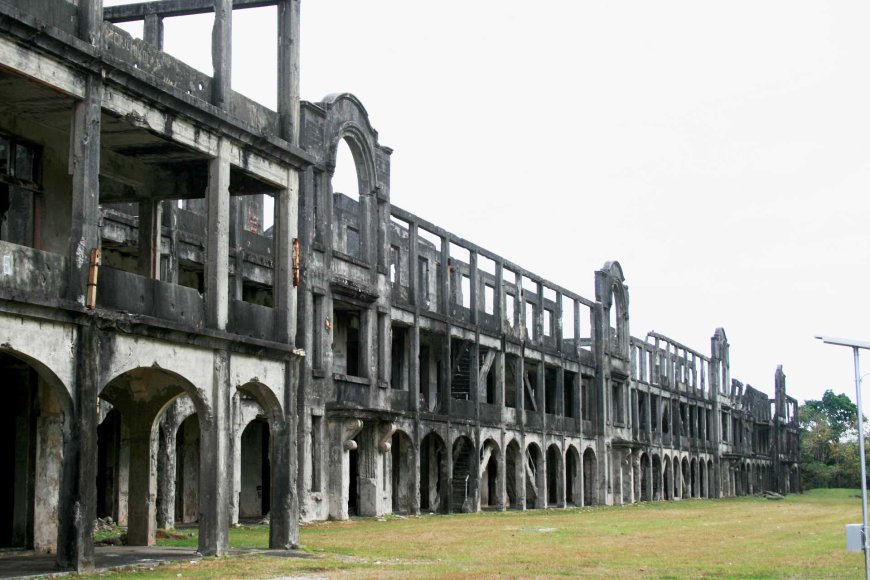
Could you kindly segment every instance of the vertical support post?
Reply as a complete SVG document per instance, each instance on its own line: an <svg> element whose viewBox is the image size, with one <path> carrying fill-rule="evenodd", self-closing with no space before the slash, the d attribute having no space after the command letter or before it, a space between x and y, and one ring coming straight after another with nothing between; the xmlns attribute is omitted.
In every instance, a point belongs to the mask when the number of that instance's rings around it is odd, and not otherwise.
<svg viewBox="0 0 870 580"><path fill-rule="evenodd" d="M213 92L212 97L212 104L221 109L228 109L231 92L232 38L232 0L214 0L214 21L212 33Z"/></svg>
<svg viewBox="0 0 870 580"><path fill-rule="evenodd" d="M152 409L140 410L127 405L122 412L130 421L130 466L128 524L128 543L132 546L149 546L154 544L156 537L156 515L157 467L154 461L156 454L155 446L152 442L151 431L154 414Z"/></svg>
<svg viewBox="0 0 870 580"><path fill-rule="evenodd" d="M58 512L59 527L57 553L57 562L60 568L75 570L80 573L94 571L93 527L96 516L97 433L98 421L98 408L97 395L99 371L99 332L93 325L81 326L77 348L76 390L75 406L69 432L65 439L61 491Z"/></svg>
<svg viewBox="0 0 870 580"><path fill-rule="evenodd" d="M211 389L211 413L200 418L201 423L200 448L199 510L200 518L198 551L203 555L218 556L225 554L228 548L228 529L231 503L229 495L232 477L230 457L230 385L229 352L215 349L214 354L214 366Z"/></svg>
<svg viewBox="0 0 870 580"><path fill-rule="evenodd" d="M138 269L141 276L156 280L160 280L160 251L162 227L162 206L160 201L148 199L139 202L139 210Z"/></svg>
<svg viewBox="0 0 870 580"><path fill-rule="evenodd" d="M294 252L300 251L298 244L293 242L297 239L298 219L298 209L299 171L289 168L287 188L278 193L275 200L275 214L276 234L275 239L277 259L273 282L276 301L276 339L280 342L293 344L295 340L297 319L297 291L293 284Z"/></svg>
<svg viewBox="0 0 870 580"><path fill-rule="evenodd" d="M273 427L273 437L271 442L270 457L274 472L271 489L271 512L269 546L272 549L293 549L299 547L299 538L298 515L299 511L297 490L298 456L294 438L299 427L296 403L297 396L295 386L298 382L299 359L290 359L285 364L285 406L286 412L281 424Z"/></svg>
<svg viewBox="0 0 870 580"><path fill-rule="evenodd" d="M218 156L210 161L208 171L208 186L206 198L208 227L207 232L207 256L205 266L205 304L207 325L214 329L225 330L228 318L228 304L229 212L229 182L230 174L229 145L225 139L220 139L218 146Z"/></svg>
<svg viewBox="0 0 870 580"><path fill-rule="evenodd" d="M155 13L148 13L145 17L144 21L143 40L149 45L158 50L163 50L164 38L164 33L163 18Z"/></svg>
<svg viewBox="0 0 870 580"><path fill-rule="evenodd" d="M84 306L89 264L89 258L91 250L99 247L100 240L99 227L99 177L100 155L101 105L103 90L102 82L99 77L92 75L86 79L85 95L84 100L75 104L73 121L72 140L69 162L69 169L72 176L72 200L70 230L69 271L70 276L68 289L69 297Z"/></svg>
<svg viewBox="0 0 870 580"><path fill-rule="evenodd" d="M281 137L293 145L298 145L299 131L299 116L300 94L299 82L300 56L299 44L300 32L300 0L278 0L277 8L278 14L278 108Z"/></svg>
<svg viewBox="0 0 870 580"><path fill-rule="evenodd" d="M863 540L865 563L865 577L870 580L870 543L868 543L868 510L867 487L865 444L864 428L863 423L863 410L861 392L861 381L859 351L859 347L853 345L854 368L858 422L860 463L861 467L862 509L863 525L862 529L863 533Z"/></svg>
<svg viewBox="0 0 870 580"><path fill-rule="evenodd" d="M441 236L441 260L440 269L441 277L438 281L440 287L439 292L440 313L450 316L452 297L451 286L450 257L449 251L450 239L448 236Z"/></svg>

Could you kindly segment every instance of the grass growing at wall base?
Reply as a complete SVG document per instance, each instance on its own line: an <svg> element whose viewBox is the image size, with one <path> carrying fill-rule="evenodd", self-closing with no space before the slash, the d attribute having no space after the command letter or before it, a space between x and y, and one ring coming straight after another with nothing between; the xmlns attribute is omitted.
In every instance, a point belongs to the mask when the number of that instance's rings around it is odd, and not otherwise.
<svg viewBox="0 0 870 580"><path fill-rule="evenodd" d="M815 490L776 502L757 497L646 503L624 506L541 510L399 518L359 519L343 522L321 522L303 526L300 539L309 558L288 558L251 554L156 567L153 571L132 573L137 577L162 578L193 577L264 578L299 575L408 578L506 576L683 577L768 577L831 578L860 577L864 571L862 554L845 552L845 524L861 520L860 494L859 490ZM230 530L230 545L240 548L268 546L268 526L244 526ZM160 544L196 546L196 536L164 541Z"/></svg>

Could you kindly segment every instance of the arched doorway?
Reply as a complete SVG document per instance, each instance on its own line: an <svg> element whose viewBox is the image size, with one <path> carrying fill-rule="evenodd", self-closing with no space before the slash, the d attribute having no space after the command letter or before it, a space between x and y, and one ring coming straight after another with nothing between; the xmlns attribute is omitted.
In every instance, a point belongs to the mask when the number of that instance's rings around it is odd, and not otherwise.
<svg viewBox="0 0 870 580"><path fill-rule="evenodd" d="M594 451L590 447L584 451L583 458L583 477L584 499L584 505L590 506L598 504L598 498L597 463Z"/></svg>
<svg viewBox="0 0 870 580"><path fill-rule="evenodd" d="M508 507L521 510L524 506L522 495L524 488L524 473L522 453L519 444L516 440L512 440L508 445L506 449L505 471L507 476L506 483L506 491L508 502Z"/></svg>
<svg viewBox="0 0 870 580"><path fill-rule="evenodd" d="M569 445L566 454L566 467L565 472L566 476L565 491L567 505L580 505L582 496L580 487L582 477L580 472L581 464L579 453L574 445Z"/></svg>
<svg viewBox="0 0 870 580"><path fill-rule="evenodd" d="M201 436L199 418L195 413L186 418L179 427L176 434L175 521L184 524L194 523L198 520L199 512L199 468L201 459L200 452L200 442Z"/></svg>
<svg viewBox="0 0 870 580"><path fill-rule="evenodd" d="M542 508L546 507L545 500L546 491L545 486L546 482L543 461L543 455L539 446L535 443L529 443L526 449L525 467L526 475L526 508Z"/></svg>
<svg viewBox="0 0 870 580"><path fill-rule="evenodd" d="M270 432L268 422L263 418L257 418L249 423L242 432L240 440L240 473L241 477L239 493L239 518L260 519L271 511L271 466L269 453L270 449Z"/></svg>
<svg viewBox="0 0 870 580"><path fill-rule="evenodd" d="M96 489L97 487L97 500L96 517L103 519L109 517L121 525L126 525L126 485L120 485L122 477L118 474L122 468L121 463L122 453L122 429L120 412L105 403L106 411L98 427L98 452Z"/></svg>
<svg viewBox="0 0 870 580"><path fill-rule="evenodd" d="M704 498L708 497L707 479L706 472L706 465L705 460L701 459L698 464L699 473L698 476L700 489L699 490L699 497Z"/></svg>
<svg viewBox="0 0 870 580"><path fill-rule="evenodd" d="M0 431L3 443L0 450L0 548L24 548L53 553L57 548L59 526L60 490L63 484L64 449L68 440L72 403L66 390L57 377L39 363L17 353L0 350L0 373L4 388L4 403L0 408Z"/></svg>
<svg viewBox="0 0 870 580"><path fill-rule="evenodd" d="M547 505L564 507L563 492L563 481L562 458L560 448L555 444L551 444L547 449Z"/></svg>
<svg viewBox="0 0 870 580"><path fill-rule="evenodd" d="M487 439L484 444L481 455L480 495L481 507L486 508L491 508L502 507L504 500L500 498L499 485L499 481L504 476L500 472L499 464L500 460L500 452L497 443L492 439Z"/></svg>
<svg viewBox="0 0 870 580"><path fill-rule="evenodd" d="M691 479L689 461L684 457L681 462L681 484L682 498L686 499L691 497Z"/></svg>
<svg viewBox="0 0 870 580"><path fill-rule="evenodd" d="M397 430L392 436L390 445L392 480L392 511L396 514L411 514L414 510L414 465L413 442L407 433Z"/></svg>
<svg viewBox="0 0 870 580"><path fill-rule="evenodd" d="M653 490L652 499L655 500L662 500L662 476L663 478L661 459L657 454L652 454L652 492Z"/></svg>
<svg viewBox="0 0 870 580"><path fill-rule="evenodd" d="M117 376L107 383L98 396L119 412L123 435L129 440L127 512L127 541L130 546L152 545L155 541L157 493L159 419L178 397L187 392L198 412L207 408L196 396L197 391L189 381L169 371L155 367L131 369ZM201 482L200 471L208 460L200 452L201 429L199 413L195 413L181 424L176 441L176 474L181 474L182 481L176 485L176 513L181 521L204 523L200 516L212 513L202 505L203 494L200 489ZM213 551L215 547L204 544L209 541L205 535L200 535L200 549L205 552Z"/></svg>
<svg viewBox="0 0 870 580"><path fill-rule="evenodd" d="M475 448L473 441L468 436L459 436L453 441L452 452L453 465L452 474L452 499L451 504L453 512L464 513L474 511L475 501L474 489L477 477L476 471L477 467Z"/></svg>
<svg viewBox="0 0 870 580"><path fill-rule="evenodd" d="M715 484L714 469L712 460L707 460L707 481L708 497L716 497L716 489Z"/></svg>
<svg viewBox="0 0 870 580"><path fill-rule="evenodd" d="M420 503L421 510L436 513L445 513L447 509L447 499L442 496L446 491L446 447L443 440L438 434L431 432L423 440L420 447Z"/></svg>
<svg viewBox="0 0 870 580"><path fill-rule="evenodd" d="M650 481L649 480L651 475L650 462L650 456L646 453L642 453L640 457L640 501L650 501L651 499L650 493L651 489Z"/></svg>

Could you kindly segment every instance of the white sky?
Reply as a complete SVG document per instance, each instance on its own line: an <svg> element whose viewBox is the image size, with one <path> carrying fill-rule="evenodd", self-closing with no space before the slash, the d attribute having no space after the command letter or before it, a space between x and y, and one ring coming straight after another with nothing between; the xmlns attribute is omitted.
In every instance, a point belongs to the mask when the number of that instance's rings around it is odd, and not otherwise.
<svg viewBox="0 0 870 580"><path fill-rule="evenodd" d="M303 100L317 101L330 92L352 92L361 99L383 144L393 148L391 202L591 299L595 270L613 258L622 264L631 293L631 332L640 338L653 329L707 354L713 329L723 326L731 343L731 375L772 395L775 365L783 364L789 392L798 399L819 398L827 387L854 397L851 351L814 341L816 333L870 340L870 73L870 3L858 0L715 2L452 0L422 3L405 0L302 0L301 87ZM233 88L273 108L275 103L275 8L235 11ZM166 21L166 50L210 75L210 15ZM866 354L862 372L870 372L870 354Z"/></svg>

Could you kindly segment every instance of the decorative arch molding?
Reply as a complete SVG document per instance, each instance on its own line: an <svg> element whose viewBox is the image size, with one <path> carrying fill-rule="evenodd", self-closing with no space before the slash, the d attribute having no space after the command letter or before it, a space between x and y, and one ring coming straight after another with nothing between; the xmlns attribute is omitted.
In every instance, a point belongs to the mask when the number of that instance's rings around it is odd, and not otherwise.
<svg viewBox="0 0 870 580"><path fill-rule="evenodd" d="M602 329L605 333L605 351L628 357L630 336L629 323L629 291L621 265L616 261L608 261L595 274L596 284L595 282L596 301L601 304L603 311ZM616 328L615 342L609 339L611 314L615 322Z"/></svg>
<svg viewBox="0 0 870 580"><path fill-rule="evenodd" d="M361 194L369 195L374 194L379 198L387 200L389 184L389 157L393 150L378 143L378 133L371 124L368 113L358 98L351 93L337 93L328 95L318 104L307 108L304 113L307 122L303 123L303 137L302 141L327 172L332 173L335 168L338 145L341 140L345 140L350 147L356 168Z"/></svg>
<svg viewBox="0 0 870 580"><path fill-rule="evenodd" d="M43 321L36 321L26 318L19 318L15 324L4 325L0 330L0 350L29 364L36 370L42 378L51 384L54 390L64 389L64 400L74 401L75 397L73 390L75 383L75 355L78 339L75 327Z"/></svg>
<svg viewBox="0 0 870 580"><path fill-rule="evenodd" d="M46 364L30 355L10 347L9 343L5 343L0 346L0 353L4 354L23 362L32 368L47 386L52 396L57 400L66 416L71 416L74 407L74 403L69 386Z"/></svg>

